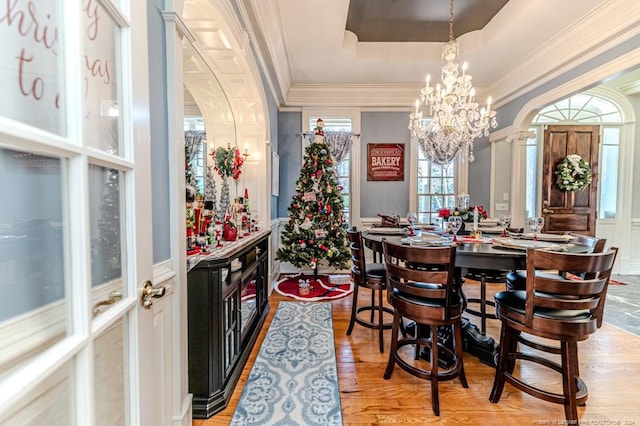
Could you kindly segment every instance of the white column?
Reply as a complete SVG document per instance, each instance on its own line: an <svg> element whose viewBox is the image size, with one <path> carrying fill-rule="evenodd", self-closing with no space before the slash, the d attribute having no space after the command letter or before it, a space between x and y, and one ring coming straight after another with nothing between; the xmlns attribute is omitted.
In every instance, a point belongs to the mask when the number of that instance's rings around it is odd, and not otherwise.
<svg viewBox="0 0 640 426"><path fill-rule="evenodd" d="M525 214L526 188L526 174L524 173L526 166L526 139L535 138L535 132L520 131L506 137L506 141L512 143L511 152L511 180L509 201L512 218L512 227L524 227L526 222Z"/></svg>

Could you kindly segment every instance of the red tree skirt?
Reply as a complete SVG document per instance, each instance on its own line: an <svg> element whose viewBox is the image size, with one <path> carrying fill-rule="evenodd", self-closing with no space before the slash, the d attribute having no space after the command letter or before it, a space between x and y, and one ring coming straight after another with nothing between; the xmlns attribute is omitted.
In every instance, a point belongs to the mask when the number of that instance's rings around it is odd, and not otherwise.
<svg viewBox="0 0 640 426"><path fill-rule="evenodd" d="M313 275L298 275L285 278L275 283L274 290L280 294L289 297L300 300L309 301L315 301L336 299L344 297L352 293L353 289L353 284L351 281L343 283L331 283L328 275L318 275L317 279L314 279ZM299 291L299 280L309 280L311 287L309 293L305 295L301 295Z"/></svg>

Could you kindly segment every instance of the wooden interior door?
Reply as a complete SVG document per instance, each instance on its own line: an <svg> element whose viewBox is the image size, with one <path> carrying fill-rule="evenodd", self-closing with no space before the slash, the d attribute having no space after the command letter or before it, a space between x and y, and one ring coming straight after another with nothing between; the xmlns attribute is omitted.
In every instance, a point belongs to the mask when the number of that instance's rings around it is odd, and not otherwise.
<svg viewBox="0 0 640 426"><path fill-rule="evenodd" d="M599 126L555 125L546 127L544 133L543 162L542 213L545 219L544 232L553 233L563 233L567 231L573 231L594 236L597 213L598 161ZM558 165L569 154L578 154L592 167L593 177L591 184L581 191L571 192L565 192L557 187L555 172Z"/></svg>

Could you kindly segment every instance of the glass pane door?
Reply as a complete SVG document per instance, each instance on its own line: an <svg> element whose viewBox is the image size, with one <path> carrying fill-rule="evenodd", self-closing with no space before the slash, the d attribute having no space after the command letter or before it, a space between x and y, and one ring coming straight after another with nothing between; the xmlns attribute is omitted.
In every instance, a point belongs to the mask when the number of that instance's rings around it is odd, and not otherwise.
<svg viewBox="0 0 640 426"><path fill-rule="evenodd" d="M0 255L0 411L0 424L62 426L156 424L153 407L146 402L157 397L156 371L137 372L152 355L152 312L142 308L137 297L139 284L151 277L151 256L135 251L151 241L149 196L141 195L146 184L143 177L149 175L149 145L138 141L149 139L147 88L132 83L146 78L146 32L132 30L134 20L146 31L146 2L132 2L130 11L111 1L72 1L54 0L33 2L9 1L0 24L0 85L3 95L0 110ZM131 113L136 98L136 117Z"/></svg>

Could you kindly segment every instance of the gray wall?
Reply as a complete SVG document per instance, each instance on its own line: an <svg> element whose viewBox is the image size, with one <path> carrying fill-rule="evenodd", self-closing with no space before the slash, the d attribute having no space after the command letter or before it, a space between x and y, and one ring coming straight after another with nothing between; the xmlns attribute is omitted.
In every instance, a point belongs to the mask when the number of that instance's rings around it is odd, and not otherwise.
<svg viewBox="0 0 640 426"><path fill-rule="evenodd" d="M280 164L278 208L277 217L288 217L288 208L291 202L292 197L295 193L296 182L299 177L302 164L302 142L300 134L301 133L302 119L300 112L282 112L278 114L278 149Z"/></svg>
<svg viewBox="0 0 640 426"><path fill-rule="evenodd" d="M491 164L491 147L488 138L481 138L474 141L474 161L469 163L468 193L470 205L483 205L489 212L490 192Z"/></svg>
<svg viewBox="0 0 640 426"><path fill-rule="evenodd" d="M360 158L361 170L360 180L361 192L360 202L361 208L361 217L374 217L378 214L396 214L405 217L409 207L409 169L410 137L408 128L409 112L364 112L361 116L361 154ZM405 147L404 181L367 181L367 145L371 143L403 143Z"/></svg>
<svg viewBox="0 0 640 426"><path fill-rule="evenodd" d="M149 73L150 116L152 194L153 263L157 263L170 258L170 247L171 237L165 230L170 229L169 204L169 186L168 137L167 124L168 114L166 64L164 23L160 11L164 2L163 0L147 0L148 16L148 34L149 42L148 51L149 69L154 71Z"/></svg>

